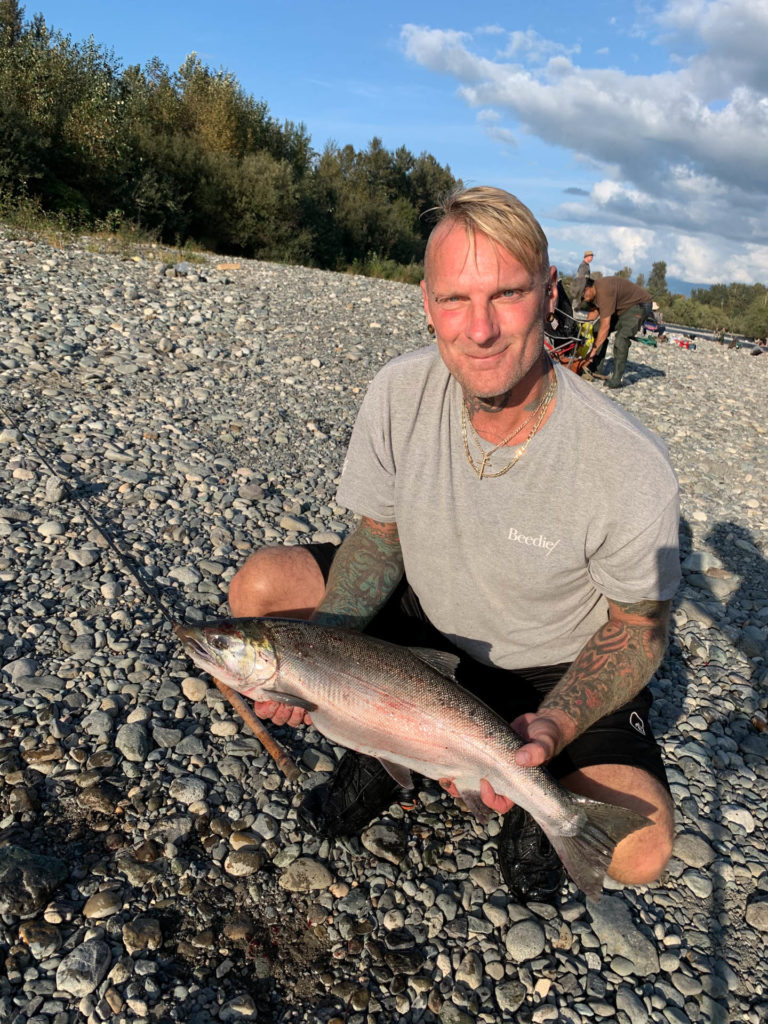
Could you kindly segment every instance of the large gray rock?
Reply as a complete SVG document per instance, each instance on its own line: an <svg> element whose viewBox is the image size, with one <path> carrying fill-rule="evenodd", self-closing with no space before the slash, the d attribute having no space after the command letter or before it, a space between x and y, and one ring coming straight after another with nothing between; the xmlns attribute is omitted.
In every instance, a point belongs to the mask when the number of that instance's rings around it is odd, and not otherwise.
<svg viewBox="0 0 768 1024"><path fill-rule="evenodd" d="M115 745L128 761L138 763L144 762L152 749L152 742L145 726L141 723L129 723L120 727L115 738Z"/></svg>
<svg viewBox="0 0 768 1024"><path fill-rule="evenodd" d="M23 917L32 916L44 907L53 892L68 877L68 868L61 860L29 851L19 846L0 847L0 913Z"/></svg>
<svg viewBox="0 0 768 1024"><path fill-rule="evenodd" d="M600 942L604 945L609 956L622 956L634 964L636 974L642 977L659 972L659 959L656 947L635 925L628 907L619 897L611 897L603 894L598 902L590 900L588 904L592 919L592 927Z"/></svg>
<svg viewBox="0 0 768 1024"><path fill-rule="evenodd" d="M78 946L59 964L56 974L56 987L79 998L89 995L97 988L105 976L111 962L111 954L108 944L99 940L91 939Z"/></svg>

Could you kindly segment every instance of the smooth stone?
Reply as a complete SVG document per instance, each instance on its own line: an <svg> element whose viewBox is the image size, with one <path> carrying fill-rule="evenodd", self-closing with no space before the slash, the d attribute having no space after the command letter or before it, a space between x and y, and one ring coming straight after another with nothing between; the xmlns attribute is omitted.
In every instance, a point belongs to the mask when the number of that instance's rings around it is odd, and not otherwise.
<svg viewBox="0 0 768 1024"><path fill-rule="evenodd" d="M456 981L467 985L470 989L475 990L482 984L483 974L483 966L482 961L476 952L470 950L464 957L456 970Z"/></svg>
<svg viewBox="0 0 768 1024"><path fill-rule="evenodd" d="M768 932L768 897L762 899L758 898L753 900L747 904L745 915L745 919L750 926L760 932L764 933Z"/></svg>
<svg viewBox="0 0 768 1024"><path fill-rule="evenodd" d="M690 867L697 868L703 868L710 864L715 858L716 854L707 841L700 836L689 832L679 833L676 838L673 850L673 856L677 857Z"/></svg>
<svg viewBox="0 0 768 1024"><path fill-rule="evenodd" d="M190 776L177 777L170 785L168 791L171 798L186 806L189 806L197 802L205 799L208 791L208 786L203 780Z"/></svg>
<svg viewBox="0 0 768 1024"><path fill-rule="evenodd" d="M230 875L237 877L247 877L259 871L265 863L265 855L261 849L250 847L245 847L229 853L224 862L224 870ZM293 890L297 891L307 891L305 890Z"/></svg>
<svg viewBox="0 0 768 1024"><path fill-rule="evenodd" d="M543 952L546 940L544 931L536 921L528 919L514 924L508 930L505 942L506 949L511 961L518 963L537 958Z"/></svg>
<svg viewBox="0 0 768 1024"><path fill-rule="evenodd" d="M507 1013L513 1013L517 1011L525 999L526 995L526 991L525 986L516 980L511 980L495 985L495 998L500 1010Z"/></svg>
<svg viewBox="0 0 768 1024"><path fill-rule="evenodd" d="M588 900L588 906L592 920L593 930L610 955L620 955L634 963L638 975L643 976L657 973L659 969L658 954L654 944L635 925L628 907L620 898L603 894L599 901Z"/></svg>
<svg viewBox="0 0 768 1024"><path fill-rule="evenodd" d="M9 675L12 683L16 683L18 679L29 677L34 677L38 669L38 662L31 658L21 658L8 662L0 666L0 672L4 673Z"/></svg>
<svg viewBox="0 0 768 1024"><path fill-rule="evenodd" d="M108 944L96 939L91 939L79 945L61 961L56 972L56 987L76 997L88 996L98 987L105 976L111 962L111 953Z"/></svg>
<svg viewBox="0 0 768 1024"><path fill-rule="evenodd" d="M115 746L123 755L127 761L134 763L141 763L145 761L152 749L152 743L146 728L142 722L129 722L118 729L115 739Z"/></svg>
<svg viewBox="0 0 768 1024"><path fill-rule="evenodd" d="M47 959L60 949L62 942L62 936L58 927L54 924L43 921L24 921L19 928L19 938L26 943L32 954L38 961Z"/></svg>
<svg viewBox="0 0 768 1024"><path fill-rule="evenodd" d="M308 857L300 857L293 861L285 870L279 879L279 885L286 890L294 892L303 892L326 889L333 883L333 877L330 871L322 864Z"/></svg>
<svg viewBox="0 0 768 1024"><path fill-rule="evenodd" d="M121 897L117 892L111 891L101 891L90 897L86 902L83 908L83 914L86 918L93 919L101 919L109 917L118 912L122 909L123 901Z"/></svg>
<svg viewBox="0 0 768 1024"><path fill-rule="evenodd" d="M196 702L203 700L208 692L210 685L203 680L196 677L187 677L181 681L181 688L184 695L187 699Z"/></svg>
<svg viewBox="0 0 768 1024"><path fill-rule="evenodd" d="M64 526L60 522L53 520L47 520L38 527L38 531L44 538L52 538L60 536L64 534L65 530Z"/></svg>

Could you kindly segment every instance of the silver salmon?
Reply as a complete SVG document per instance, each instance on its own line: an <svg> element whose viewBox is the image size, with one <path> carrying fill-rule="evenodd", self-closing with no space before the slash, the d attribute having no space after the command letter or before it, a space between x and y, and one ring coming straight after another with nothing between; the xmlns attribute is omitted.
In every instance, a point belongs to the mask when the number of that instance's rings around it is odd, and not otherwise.
<svg viewBox="0 0 768 1024"><path fill-rule="evenodd" d="M545 768L519 767L513 757L523 741L501 717L456 682L453 673L457 659L443 652L397 646L353 631L324 627L304 621L275 618L245 618L220 621L202 626L175 626L177 635L195 664L232 688L255 701L275 700L307 710L315 727L332 742L379 759L399 784L411 788L413 771L434 780L451 778L468 808L484 822L490 813L480 797L480 781L485 778L495 791L527 810L543 829L575 883L590 897L598 898L615 845L626 836L652 822L634 811L577 796L559 785Z"/></svg>

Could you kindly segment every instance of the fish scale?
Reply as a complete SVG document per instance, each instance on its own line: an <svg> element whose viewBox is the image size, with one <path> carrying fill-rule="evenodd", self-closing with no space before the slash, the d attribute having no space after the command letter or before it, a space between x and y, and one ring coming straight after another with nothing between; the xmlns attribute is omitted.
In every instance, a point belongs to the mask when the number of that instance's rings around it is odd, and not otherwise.
<svg viewBox="0 0 768 1024"><path fill-rule="evenodd" d="M451 669L456 659L439 652L405 648L354 631L331 628L300 620L273 618L227 619L200 626L175 626L176 632L193 662L234 689L258 701L275 700L307 710L315 727L334 743L377 758L401 785L412 786L411 771L432 779L451 779L469 809L484 821L490 813L480 797L481 780L529 812L543 829L573 880L591 897L598 898L616 843L652 822L627 808L591 800L562 788L545 768L516 765L515 754L523 741L500 716L456 682Z"/></svg>

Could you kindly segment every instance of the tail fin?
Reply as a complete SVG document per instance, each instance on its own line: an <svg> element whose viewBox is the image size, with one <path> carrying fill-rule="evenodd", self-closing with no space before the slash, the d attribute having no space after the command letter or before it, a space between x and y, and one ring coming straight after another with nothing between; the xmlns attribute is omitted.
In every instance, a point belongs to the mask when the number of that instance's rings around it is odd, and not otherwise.
<svg viewBox="0 0 768 1024"><path fill-rule="evenodd" d="M651 820L627 808L605 803L574 795L573 799L579 805L583 820L577 835L547 834L569 875L584 893L595 900L599 899L605 874L612 858L615 846L628 835L651 824Z"/></svg>

